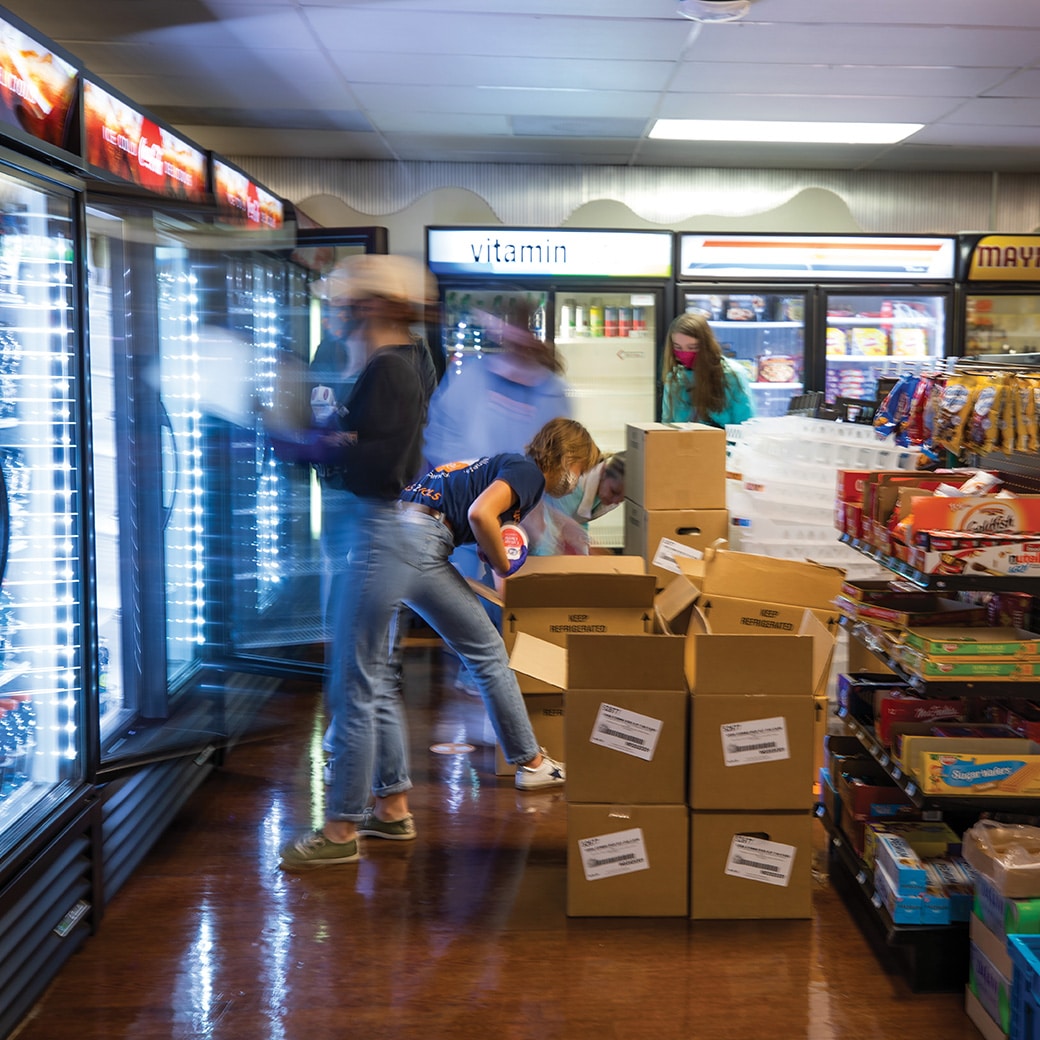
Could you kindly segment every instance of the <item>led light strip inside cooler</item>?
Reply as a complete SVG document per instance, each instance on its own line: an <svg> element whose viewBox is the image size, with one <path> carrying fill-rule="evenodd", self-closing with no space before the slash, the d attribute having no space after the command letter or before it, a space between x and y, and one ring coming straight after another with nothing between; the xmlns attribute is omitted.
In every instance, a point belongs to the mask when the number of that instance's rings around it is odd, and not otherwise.
<svg viewBox="0 0 1040 1040"><path fill-rule="evenodd" d="M173 431L172 470L165 475L171 485L165 488L169 510L165 534L167 601L167 642L171 665L194 660L195 650L205 640L204 561L203 543L205 485L202 452L200 397L201 364L197 347L199 321L196 276L187 269L185 252L179 247L159 248L158 307L161 348L161 388Z"/></svg>
<svg viewBox="0 0 1040 1040"><path fill-rule="evenodd" d="M0 829L69 772L79 753L79 729L81 624L80 551L75 403L77 391L71 309L72 258L69 203L11 182L0 242L0 455L8 501L7 562L0 591Z"/></svg>

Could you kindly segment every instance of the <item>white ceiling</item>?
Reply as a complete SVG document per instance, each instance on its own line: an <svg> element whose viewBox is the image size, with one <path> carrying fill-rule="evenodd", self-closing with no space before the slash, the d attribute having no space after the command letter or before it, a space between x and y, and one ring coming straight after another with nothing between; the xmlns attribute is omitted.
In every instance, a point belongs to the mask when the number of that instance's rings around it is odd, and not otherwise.
<svg viewBox="0 0 1040 1040"><path fill-rule="evenodd" d="M679 16L675 0L249 0L5 0L5 7L79 58L87 68L199 144L227 155L504 163L543 163L718 167L1040 172L1040 0L756 0L742 22L699 24ZM808 146L650 141L646 135L656 117L894 121L926 124L918 134L895 146Z"/></svg>

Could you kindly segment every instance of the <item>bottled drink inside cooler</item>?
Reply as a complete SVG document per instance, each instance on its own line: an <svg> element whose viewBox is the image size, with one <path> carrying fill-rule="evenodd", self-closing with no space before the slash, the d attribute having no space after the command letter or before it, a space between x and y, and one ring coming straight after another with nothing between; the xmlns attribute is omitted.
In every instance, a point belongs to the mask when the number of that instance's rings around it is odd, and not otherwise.
<svg viewBox="0 0 1040 1040"><path fill-rule="evenodd" d="M1040 302L1035 294L977 293L965 296L966 323L965 336L965 355L972 357L999 354L1040 354Z"/></svg>
<svg viewBox="0 0 1040 1040"><path fill-rule="evenodd" d="M0 846L4 831L60 782L80 777L82 624L77 605L83 600L80 571L81 539L78 518L82 501L78 478L77 370L73 304L73 220L71 199L49 195L1 175L3 194L2 234L0 238L0 593Z"/></svg>
<svg viewBox="0 0 1040 1040"><path fill-rule="evenodd" d="M750 381L756 414L763 417L785 415L791 399L804 392L805 295L796 293L764 292L688 292L685 296L685 312L701 314L708 319L724 354L745 368Z"/></svg>
<svg viewBox="0 0 1040 1040"><path fill-rule="evenodd" d="M945 297L933 295L890 295L845 293L829 295L826 304L826 359L825 396L828 403L843 398L858 400L876 400L879 379L923 370L945 355Z"/></svg>

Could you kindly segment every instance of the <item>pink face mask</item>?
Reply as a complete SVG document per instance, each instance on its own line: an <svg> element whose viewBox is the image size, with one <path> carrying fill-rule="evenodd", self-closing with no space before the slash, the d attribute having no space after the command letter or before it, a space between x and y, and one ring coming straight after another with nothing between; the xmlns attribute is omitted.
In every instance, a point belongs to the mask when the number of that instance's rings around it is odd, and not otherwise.
<svg viewBox="0 0 1040 1040"><path fill-rule="evenodd" d="M692 369L695 363L697 356L697 351L693 350L682 350L673 348L673 353L676 360L679 364L688 369Z"/></svg>

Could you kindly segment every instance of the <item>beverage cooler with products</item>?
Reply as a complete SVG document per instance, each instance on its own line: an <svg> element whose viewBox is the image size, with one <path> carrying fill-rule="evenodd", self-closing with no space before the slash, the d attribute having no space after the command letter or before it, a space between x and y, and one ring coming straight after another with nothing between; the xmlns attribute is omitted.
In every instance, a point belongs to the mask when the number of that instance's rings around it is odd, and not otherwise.
<svg viewBox="0 0 1040 1040"><path fill-rule="evenodd" d="M84 411L82 277L78 247L82 232L82 183L68 128L76 116L76 63L6 13L0 20L0 506L0 1035L7 1035L102 916L96 853L102 823L91 781L95 762L92 646L87 426Z"/></svg>
<svg viewBox="0 0 1040 1040"><path fill-rule="evenodd" d="M928 368L949 352L952 311L954 239L935 236L901 237L874 236L681 234L678 249L678 309L707 315L725 354L747 367L758 416L784 415L794 399L807 391L821 391L829 404L876 400L884 379Z"/></svg>
<svg viewBox="0 0 1040 1040"><path fill-rule="evenodd" d="M519 301L526 303L530 331L551 348L569 388L572 416L587 427L603 452L624 450L627 423L654 421L656 410L659 342L668 323L673 241L671 232L487 227L428 227L426 241L428 266L438 278L442 309L440 339L446 358L445 379L452 379L468 365L476 365L500 349L495 330L502 322L515 322ZM616 548L624 544L623 511L614 509L589 527L593 547Z"/></svg>
<svg viewBox="0 0 1040 1040"><path fill-rule="evenodd" d="M985 357L1015 355L1008 359L1013 362L1027 361L1022 355L1029 355L1033 364L1040 360L1040 235L961 234L958 238L958 281L962 298L958 349L957 353L967 357Z"/></svg>

